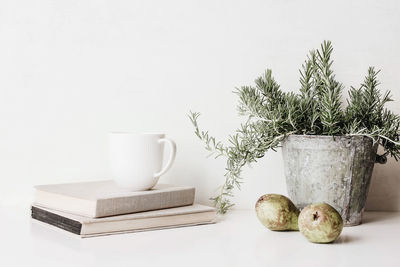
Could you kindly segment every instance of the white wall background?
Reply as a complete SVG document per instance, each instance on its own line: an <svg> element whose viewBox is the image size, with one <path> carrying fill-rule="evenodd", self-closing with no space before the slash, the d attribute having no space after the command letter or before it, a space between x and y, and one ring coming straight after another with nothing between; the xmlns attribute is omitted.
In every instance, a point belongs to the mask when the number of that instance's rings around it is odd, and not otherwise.
<svg viewBox="0 0 400 267"><path fill-rule="evenodd" d="M383 70L381 75L382 89L391 89L394 98L400 101L400 1L387 1L264 1L177 1L61 0L55 1L1 0L0 8L0 205L26 204L30 202L33 184L67 182L107 178L107 132L115 130L140 131L162 130L178 143L177 163L161 182L196 185L198 201L205 203L223 181L224 159L211 160L195 136L187 116L189 110L202 111L201 125L222 140L237 127L242 119L236 115L236 97L232 92L234 87L249 84L268 67L272 69L277 80L285 90L298 90L298 70L309 50L317 47L325 38L333 41L336 76L347 86L357 85L362 81L368 66L372 65ZM235 199L238 208L252 208L259 195L271 192L286 193L281 154L271 152L257 164L244 172L245 183ZM400 165L391 160L386 166L376 166L368 204L369 209L400 210ZM390 104L392 109L400 113L400 102Z"/></svg>

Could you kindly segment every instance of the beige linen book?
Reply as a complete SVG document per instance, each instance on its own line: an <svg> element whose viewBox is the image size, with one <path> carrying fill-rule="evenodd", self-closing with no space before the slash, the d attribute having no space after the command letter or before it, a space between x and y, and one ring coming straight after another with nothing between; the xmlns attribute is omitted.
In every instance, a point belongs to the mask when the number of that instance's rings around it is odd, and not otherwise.
<svg viewBox="0 0 400 267"><path fill-rule="evenodd" d="M195 205L137 213L115 216L100 218L91 218L53 210L32 205L32 218L39 221L43 222L81 236L82 237L88 237L113 234L161 229L188 226L213 223L215 222L216 213L215 208L194 204Z"/></svg>
<svg viewBox="0 0 400 267"><path fill-rule="evenodd" d="M194 201L195 188L187 186L177 186L161 184L156 185L152 190L132 192L119 188L111 179L105 181L101 181L74 183L47 185L39 185L34 187L36 189L34 202L36 206L67 212L94 218L118 215L145 211L162 209L181 206L192 205Z"/></svg>

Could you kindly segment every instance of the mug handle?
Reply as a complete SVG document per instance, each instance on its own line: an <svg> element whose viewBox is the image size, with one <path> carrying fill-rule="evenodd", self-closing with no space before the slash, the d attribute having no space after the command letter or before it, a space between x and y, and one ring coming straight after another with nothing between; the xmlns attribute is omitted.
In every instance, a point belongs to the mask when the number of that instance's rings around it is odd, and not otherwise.
<svg viewBox="0 0 400 267"><path fill-rule="evenodd" d="M156 178L159 177L164 174L169 170L173 163L175 159L176 153L176 145L174 141L170 139L166 138L163 138L158 140L158 143L162 143L164 142L168 144L170 148L171 152L170 151L170 156L169 160L166 165L161 171L154 174L155 179Z"/></svg>

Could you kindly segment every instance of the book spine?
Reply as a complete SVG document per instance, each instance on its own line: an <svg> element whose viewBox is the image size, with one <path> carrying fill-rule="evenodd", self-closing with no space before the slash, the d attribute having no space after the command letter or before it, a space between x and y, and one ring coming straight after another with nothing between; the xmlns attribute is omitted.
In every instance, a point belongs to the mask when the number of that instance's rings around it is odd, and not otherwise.
<svg viewBox="0 0 400 267"><path fill-rule="evenodd" d="M37 220L54 226L75 234L80 235L81 233L82 224L81 223L50 212L35 207L31 207L31 216L32 218Z"/></svg>
<svg viewBox="0 0 400 267"><path fill-rule="evenodd" d="M195 188L188 188L188 189L172 191L136 196L124 197L108 199L99 199L97 202L96 213L96 217L102 217L125 214L169 208L192 205L194 202L195 192Z"/></svg>

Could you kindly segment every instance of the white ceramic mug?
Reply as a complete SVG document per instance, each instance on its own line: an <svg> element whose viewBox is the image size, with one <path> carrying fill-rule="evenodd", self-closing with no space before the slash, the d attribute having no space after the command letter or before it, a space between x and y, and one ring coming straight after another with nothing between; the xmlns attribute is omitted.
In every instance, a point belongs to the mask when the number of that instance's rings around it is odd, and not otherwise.
<svg viewBox="0 0 400 267"><path fill-rule="evenodd" d="M109 149L111 173L114 180L119 187L125 188L134 191L148 190L157 184L159 177L167 172L173 164L176 153L176 146L175 142L165 137L165 134L155 134L151 133L147 134L119 133L109 133ZM163 159L164 143L168 144L170 149L170 156L165 166L162 168Z"/></svg>

